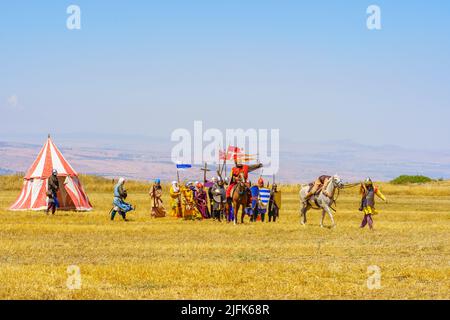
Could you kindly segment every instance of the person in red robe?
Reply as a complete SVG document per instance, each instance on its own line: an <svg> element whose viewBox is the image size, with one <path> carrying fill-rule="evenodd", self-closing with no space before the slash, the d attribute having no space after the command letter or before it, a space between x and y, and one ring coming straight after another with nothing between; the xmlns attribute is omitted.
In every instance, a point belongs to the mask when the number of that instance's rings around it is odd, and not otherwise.
<svg viewBox="0 0 450 320"><path fill-rule="evenodd" d="M246 183L247 181L249 172L255 171L263 166L261 163L256 164L252 165L244 165L240 160L235 157L235 167L232 168L231 173L231 180L226 192L226 196L227 198L231 198L231 192L233 188L239 180L240 180L242 176Z"/></svg>

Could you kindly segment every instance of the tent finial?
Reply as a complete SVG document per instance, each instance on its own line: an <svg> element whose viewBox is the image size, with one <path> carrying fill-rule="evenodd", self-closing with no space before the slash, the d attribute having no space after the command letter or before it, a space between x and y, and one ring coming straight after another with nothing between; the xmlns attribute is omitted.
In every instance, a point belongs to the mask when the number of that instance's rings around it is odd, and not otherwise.
<svg viewBox="0 0 450 320"><path fill-rule="evenodd" d="M48 138L50 139L50 134L48 134Z"/></svg>

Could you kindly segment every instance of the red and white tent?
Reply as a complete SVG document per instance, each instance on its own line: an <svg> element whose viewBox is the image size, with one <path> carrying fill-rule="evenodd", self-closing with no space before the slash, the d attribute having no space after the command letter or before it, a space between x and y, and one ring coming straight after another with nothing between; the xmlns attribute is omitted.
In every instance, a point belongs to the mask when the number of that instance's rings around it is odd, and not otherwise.
<svg viewBox="0 0 450 320"><path fill-rule="evenodd" d="M47 208L47 179L51 176L53 168L57 170L60 187L57 196L61 210L70 210L87 211L92 209L90 202L78 178L78 174L67 161L58 149L49 136L45 144L39 153L37 158L27 172L25 176L22 190L18 198L10 208L10 210L43 210Z"/></svg>

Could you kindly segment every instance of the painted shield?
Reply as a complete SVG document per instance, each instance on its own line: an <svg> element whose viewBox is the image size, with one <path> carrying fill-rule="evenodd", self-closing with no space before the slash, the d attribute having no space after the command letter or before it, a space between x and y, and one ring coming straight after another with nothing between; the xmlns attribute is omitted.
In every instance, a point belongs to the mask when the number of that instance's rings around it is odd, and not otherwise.
<svg viewBox="0 0 450 320"><path fill-rule="evenodd" d="M252 186L250 189L252 198L251 205L251 206L254 210L258 204L259 194L260 194L259 187L257 186Z"/></svg>
<svg viewBox="0 0 450 320"><path fill-rule="evenodd" d="M260 188L259 191L259 197L260 203L263 207L267 207L270 197L270 189L266 188Z"/></svg>
<svg viewBox="0 0 450 320"><path fill-rule="evenodd" d="M212 191L213 196L213 200L218 203L226 203L226 193L225 188L217 188Z"/></svg>
<svg viewBox="0 0 450 320"><path fill-rule="evenodd" d="M270 199L270 189L266 188L260 188L259 191L259 213L262 214L266 213L267 209L267 206Z"/></svg>

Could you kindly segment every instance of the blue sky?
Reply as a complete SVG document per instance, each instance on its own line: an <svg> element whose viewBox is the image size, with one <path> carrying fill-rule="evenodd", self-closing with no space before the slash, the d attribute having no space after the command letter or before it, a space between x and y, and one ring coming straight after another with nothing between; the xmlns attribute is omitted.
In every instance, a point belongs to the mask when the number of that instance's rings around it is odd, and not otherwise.
<svg viewBox="0 0 450 320"><path fill-rule="evenodd" d="M450 148L450 2L446 1L278 1L75 1L24 1L4 2L0 3L0 109L3 121L0 127L0 138L22 133L37 135L77 133L103 134L118 133L169 138L172 131L179 127L192 129L194 120L203 120L206 128L280 128L282 140L322 141L346 139L370 145L392 144L406 147L444 149ZM366 28L366 8L373 3L381 7L382 30L372 32ZM66 25L66 9L71 3L81 7L81 30L67 30Z"/></svg>

